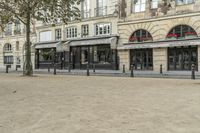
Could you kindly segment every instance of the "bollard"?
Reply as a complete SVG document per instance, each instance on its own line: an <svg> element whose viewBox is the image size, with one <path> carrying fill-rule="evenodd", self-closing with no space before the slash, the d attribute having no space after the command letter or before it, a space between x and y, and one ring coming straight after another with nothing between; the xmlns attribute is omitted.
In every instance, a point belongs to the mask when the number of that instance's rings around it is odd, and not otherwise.
<svg viewBox="0 0 200 133"><path fill-rule="evenodd" d="M192 64L191 69L192 70L191 75L191 79L195 80L195 66L196 65Z"/></svg>
<svg viewBox="0 0 200 133"><path fill-rule="evenodd" d="M69 62L68 69L69 74L71 71L71 66Z"/></svg>
<svg viewBox="0 0 200 133"><path fill-rule="evenodd" d="M123 65L123 73L125 73L125 65Z"/></svg>
<svg viewBox="0 0 200 133"><path fill-rule="evenodd" d="M54 65L54 75L56 75L56 62Z"/></svg>
<svg viewBox="0 0 200 133"><path fill-rule="evenodd" d="M50 65L48 65L48 74L50 71Z"/></svg>
<svg viewBox="0 0 200 133"><path fill-rule="evenodd" d="M93 73L95 73L95 64L93 64Z"/></svg>
<svg viewBox="0 0 200 133"><path fill-rule="evenodd" d="M90 76L89 69L89 64L87 64L87 76Z"/></svg>
<svg viewBox="0 0 200 133"><path fill-rule="evenodd" d="M18 66L16 64L16 71L18 71Z"/></svg>
<svg viewBox="0 0 200 133"><path fill-rule="evenodd" d="M6 65L6 73L8 73L8 65Z"/></svg>
<svg viewBox="0 0 200 133"><path fill-rule="evenodd" d="M133 69L133 65L131 65L131 77L134 77Z"/></svg>
<svg viewBox="0 0 200 133"><path fill-rule="evenodd" d="M160 74L163 74L162 63L160 66Z"/></svg>

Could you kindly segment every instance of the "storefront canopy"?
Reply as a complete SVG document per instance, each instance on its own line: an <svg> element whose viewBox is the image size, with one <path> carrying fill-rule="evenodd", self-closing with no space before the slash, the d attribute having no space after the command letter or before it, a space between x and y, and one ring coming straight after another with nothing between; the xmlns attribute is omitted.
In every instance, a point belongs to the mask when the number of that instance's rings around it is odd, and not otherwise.
<svg viewBox="0 0 200 133"><path fill-rule="evenodd" d="M67 51L68 49L68 45L69 41L65 41L65 42L60 41L58 42L45 42L41 43L43 42L40 43L36 43L35 45L35 49L41 49L52 48L56 48L56 51L59 52Z"/></svg>
<svg viewBox="0 0 200 133"><path fill-rule="evenodd" d="M149 42L133 43L126 43L122 46L118 47L119 50L132 49L138 49L153 48L157 48L172 47L187 46L195 46L200 45L200 38L194 38L192 39L176 40L171 40L159 41Z"/></svg>
<svg viewBox="0 0 200 133"><path fill-rule="evenodd" d="M95 38L79 39L75 40L71 40L69 44L71 46L80 46L95 45L110 44L111 44L111 48L114 49L116 49L117 45L117 36L112 36L110 37L106 37L96 38L95 36Z"/></svg>

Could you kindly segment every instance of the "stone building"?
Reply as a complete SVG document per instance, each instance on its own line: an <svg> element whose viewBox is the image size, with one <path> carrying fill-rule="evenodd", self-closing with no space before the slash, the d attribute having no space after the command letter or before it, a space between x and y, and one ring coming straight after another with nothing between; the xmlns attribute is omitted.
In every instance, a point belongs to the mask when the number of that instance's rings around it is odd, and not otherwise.
<svg viewBox="0 0 200 133"><path fill-rule="evenodd" d="M26 30L25 26L21 23L17 21L14 23L10 23L6 25L5 31L0 33L0 69L5 69L7 64L11 69L22 68L23 68L23 64L25 57L24 59L25 53L24 47L25 41L25 30ZM31 41L34 42L36 41L34 29L32 27L31 37ZM34 48L32 45L32 61L34 64Z"/></svg>
<svg viewBox="0 0 200 133"><path fill-rule="evenodd" d="M160 71L160 65L162 65L163 71L186 71L191 70L191 66L193 63L196 67L196 71L200 69L200 38L199 40L200 32L200 0L126 0L127 6L125 9L126 13L125 17L119 19L118 26L118 30L120 37L119 41L118 52L120 59L120 69L124 64L127 70L129 70L132 64L135 70L139 70Z"/></svg>
<svg viewBox="0 0 200 133"><path fill-rule="evenodd" d="M73 20L66 25L62 24L50 25L46 25L42 24L39 26L37 26L37 42L35 45L36 54L35 59L36 63L35 65L38 69L42 68L46 68L51 65L55 62L57 62L57 67L62 69L65 68L67 69L69 66L73 69L85 69L89 63L89 65L91 68L95 65L96 69L110 69L114 70L118 69L117 56L118 30L117 32L118 12L118 0L86 0L77 6L81 12L81 20Z"/></svg>

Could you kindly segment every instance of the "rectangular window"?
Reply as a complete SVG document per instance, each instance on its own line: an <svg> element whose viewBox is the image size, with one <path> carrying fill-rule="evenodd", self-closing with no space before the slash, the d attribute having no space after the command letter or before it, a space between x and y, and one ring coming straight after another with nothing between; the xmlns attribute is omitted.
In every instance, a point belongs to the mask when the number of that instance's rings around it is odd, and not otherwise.
<svg viewBox="0 0 200 133"><path fill-rule="evenodd" d="M82 18L84 18L85 19L90 17L90 0L84 0L82 3Z"/></svg>
<svg viewBox="0 0 200 133"><path fill-rule="evenodd" d="M16 41L16 51L19 51L19 41Z"/></svg>
<svg viewBox="0 0 200 133"><path fill-rule="evenodd" d="M8 36L12 35L12 23L8 23L5 28L5 35Z"/></svg>
<svg viewBox="0 0 200 133"><path fill-rule="evenodd" d="M109 23L107 24L96 24L95 28L96 26L95 33L97 35L107 35L111 34L111 24Z"/></svg>
<svg viewBox="0 0 200 133"><path fill-rule="evenodd" d="M107 15L107 0L97 0L97 5L96 12L96 16L102 16Z"/></svg>
<svg viewBox="0 0 200 133"><path fill-rule="evenodd" d="M177 5L192 4L194 1L195 0L176 0Z"/></svg>
<svg viewBox="0 0 200 133"><path fill-rule="evenodd" d="M15 35L20 34L21 34L21 25L19 21L16 21L15 24L14 33Z"/></svg>
<svg viewBox="0 0 200 133"><path fill-rule="evenodd" d="M82 25L82 37L88 37L89 33L89 25Z"/></svg>
<svg viewBox="0 0 200 133"><path fill-rule="evenodd" d="M66 38L76 38L77 36L77 27L68 27L70 28L66 28Z"/></svg>
<svg viewBox="0 0 200 133"><path fill-rule="evenodd" d="M158 0L152 0L151 3L151 9L155 9L158 8Z"/></svg>
<svg viewBox="0 0 200 133"><path fill-rule="evenodd" d="M133 0L134 4L133 5L134 12L141 12L145 11L146 5L146 0Z"/></svg>
<svg viewBox="0 0 200 133"><path fill-rule="evenodd" d="M62 36L62 34L61 29L56 29L55 32L55 40L61 40Z"/></svg>
<svg viewBox="0 0 200 133"><path fill-rule="evenodd" d="M52 39L52 32L50 31L43 31L45 32L41 32L39 33L40 37L39 35L40 39L40 42L51 41Z"/></svg>
<svg viewBox="0 0 200 133"><path fill-rule="evenodd" d="M4 64L13 64L13 56L4 56Z"/></svg>

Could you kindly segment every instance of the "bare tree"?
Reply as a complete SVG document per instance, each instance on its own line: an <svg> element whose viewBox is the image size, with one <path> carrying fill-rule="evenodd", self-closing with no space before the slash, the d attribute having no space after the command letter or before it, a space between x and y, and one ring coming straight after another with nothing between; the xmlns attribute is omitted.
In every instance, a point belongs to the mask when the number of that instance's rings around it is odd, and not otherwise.
<svg viewBox="0 0 200 133"><path fill-rule="evenodd" d="M13 21L16 19L21 21L26 27L26 32L25 55L24 70L23 74L27 76L29 76L33 75L33 69L31 59L31 50L30 33L31 21L36 20L42 21L48 23L54 24L58 21L60 21L66 23L73 17L74 18L79 18L80 14L79 9L75 6L79 4L81 0L0 0L0 25L3 30L5 26L8 22Z"/></svg>

